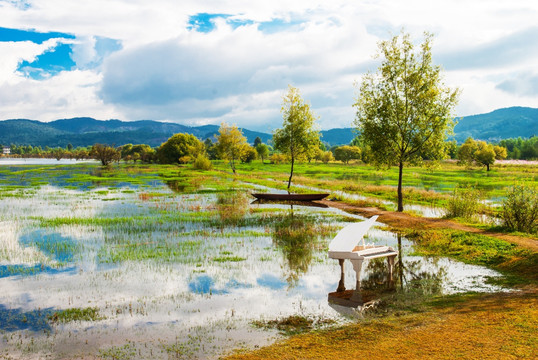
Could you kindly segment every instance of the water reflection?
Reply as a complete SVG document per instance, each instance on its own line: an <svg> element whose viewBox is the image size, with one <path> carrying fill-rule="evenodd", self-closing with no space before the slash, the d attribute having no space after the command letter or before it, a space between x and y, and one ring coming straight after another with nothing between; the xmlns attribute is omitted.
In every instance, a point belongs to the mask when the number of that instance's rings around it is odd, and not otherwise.
<svg viewBox="0 0 538 360"><path fill-rule="evenodd" d="M443 293L448 282L448 264L437 258L430 258L426 263L424 258L406 255L406 250L402 245L403 237L397 233L398 249L398 256L392 272L392 265L381 258L368 260L364 277L356 280L356 289L345 289L345 274L342 269L336 292L329 292L328 297L329 306L345 316L362 317L365 311L374 308L379 304L383 302L387 305L394 304L404 302L410 303L419 302L426 297ZM430 266L427 266L428 261Z"/></svg>
<svg viewBox="0 0 538 360"><path fill-rule="evenodd" d="M186 190L190 185L188 182L177 180L167 180L169 181L165 181L165 183L168 187L171 190L175 193L184 193Z"/></svg>
<svg viewBox="0 0 538 360"><path fill-rule="evenodd" d="M327 303L327 298L338 286L339 266L322 251L338 227L345 226L352 216L334 208L326 209L298 206L261 205L253 211L231 192L225 192L217 205L217 193L175 196L160 183L150 190L170 195L159 198L159 203L144 201L140 195L149 190L128 188L101 192L68 191L57 187L41 187L19 198L0 198L0 249L9 249L0 269L0 305L0 329L40 329L38 309L98 307L106 319L94 321L86 331L87 324L51 325L56 335L49 337L34 334L23 339L23 347L34 341L39 343L34 348L51 348L56 344L69 342L71 352L64 357L77 357L88 340L99 348L106 348L112 340L120 347L128 342L139 349L162 350L163 345L180 341L198 348L193 357L210 358L210 351L225 353L232 347L259 345L272 340L272 335L253 329L248 325L251 320L282 318L296 315L340 319L339 311L365 309L381 300L394 297L401 292L411 297L421 291L437 291L441 284L447 293L459 291L492 291L498 288L484 285L484 276L495 276L495 272L449 260L413 256L412 242L395 234L377 229L372 229L370 241L398 248L402 260L395 264L394 285L387 281L388 269L384 260L365 263L361 286L357 290L353 268L347 266L342 288L337 297L356 302L353 307ZM43 228L34 220L36 216L62 220L58 224ZM101 264L102 255L120 256L118 263ZM56 266L58 262L68 262L77 268L54 269L40 264ZM224 254L242 261L213 261ZM221 221L237 211L235 223ZM7 352L14 351L18 345L4 343ZM40 272L38 276L12 276ZM438 277L446 271L446 281ZM137 311L128 312L130 304ZM148 355L139 358L155 358Z"/></svg>
<svg viewBox="0 0 538 360"><path fill-rule="evenodd" d="M52 275L61 274L61 273L76 274L76 267L60 268L46 266L42 264L38 264L31 266L19 264L13 265L0 265L0 278L3 278L15 276L28 276L35 275L41 273Z"/></svg>
<svg viewBox="0 0 538 360"><path fill-rule="evenodd" d="M301 214L295 214L293 210L293 204L287 215L283 216L282 220L275 223L272 237L274 245L281 251L287 266L287 270L285 277L287 282L290 287L296 286L301 276L307 272L312 261L314 250L319 247L318 238L319 234L316 230L316 218L312 216Z"/></svg>
<svg viewBox="0 0 538 360"><path fill-rule="evenodd" d="M217 210L220 218L223 223L228 224L234 224L244 218L249 209L249 199L247 193L244 191L233 191L231 192L218 193L216 203Z"/></svg>
<svg viewBox="0 0 538 360"><path fill-rule="evenodd" d="M288 205L292 207L295 205L298 206L310 207L323 208L329 208L327 205L313 201L284 201L264 200L258 199L251 202L251 205L259 205L264 204L268 205L273 204L284 205Z"/></svg>
<svg viewBox="0 0 538 360"><path fill-rule="evenodd" d="M199 276L189 283L189 288L191 292L199 294L225 294L229 292L222 289L215 289L214 285L215 285L213 278L207 275Z"/></svg>
<svg viewBox="0 0 538 360"><path fill-rule="evenodd" d="M43 229L39 229L27 234L22 235L19 239L20 244L26 247L35 246L43 253L49 257L61 263L68 263L73 262L76 251L78 247L73 238L65 237L58 233L48 233Z"/></svg>
<svg viewBox="0 0 538 360"><path fill-rule="evenodd" d="M29 330L34 332L45 330L50 331L51 329L47 318L55 312L51 309L45 309L29 311L25 312L21 309L10 309L1 304L0 305L0 330L5 331Z"/></svg>

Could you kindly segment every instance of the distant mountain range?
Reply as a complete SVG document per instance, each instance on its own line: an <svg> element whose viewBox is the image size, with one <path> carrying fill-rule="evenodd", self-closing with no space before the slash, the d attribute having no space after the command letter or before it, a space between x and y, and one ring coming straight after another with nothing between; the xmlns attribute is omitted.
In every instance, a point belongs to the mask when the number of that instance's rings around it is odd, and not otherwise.
<svg viewBox="0 0 538 360"><path fill-rule="evenodd" d="M454 127L455 137L458 142L462 142L469 137L489 141L494 141L503 139L520 137L525 138L531 137L538 134L538 109L526 107L511 107L496 110L490 113L463 117L458 120L458 124Z"/></svg>
<svg viewBox="0 0 538 360"><path fill-rule="evenodd" d="M219 125L208 125L192 127L174 123L168 123L149 120L131 121L109 120L103 121L84 117L58 120L46 123L34 120L22 119L13 119L0 121L0 144L7 145L11 144L55 147L59 146L64 147L71 143L74 147L92 145L96 143L113 144L117 146L129 143L136 144L147 144L154 147L160 145L175 133L190 133L203 140L211 138L218 133ZM470 116L459 118L455 130L455 137L458 142L463 142L469 135L475 139L491 141L516 137L529 137L538 134L538 109L522 107L512 107L494 111L490 113ZM350 143L356 135L355 128L342 128L321 131L322 141L330 146ZM265 133L242 129L249 143L253 143L255 138L259 136L265 144L269 141L273 135Z"/></svg>

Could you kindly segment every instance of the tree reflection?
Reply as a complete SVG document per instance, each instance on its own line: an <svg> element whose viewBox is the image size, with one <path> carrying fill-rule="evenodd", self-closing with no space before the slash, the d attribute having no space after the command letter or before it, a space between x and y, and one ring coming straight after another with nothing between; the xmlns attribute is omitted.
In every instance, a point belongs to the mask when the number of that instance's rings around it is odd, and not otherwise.
<svg viewBox="0 0 538 360"><path fill-rule="evenodd" d="M315 217L306 215L293 213L293 205L290 212L279 221L275 223L273 235L273 242L281 251L287 264L287 269L286 280L290 287L296 286L301 275L307 272L312 261L314 250L318 249L320 245L318 240L320 232L320 224L316 224L317 220Z"/></svg>
<svg viewBox="0 0 538 360"><path fill-rule="evenodd" d="M185 191L189 185L188 183L184 181L174 180L170 180L165 182L168 187L175 193L181 193L185 192Z"/></svg>
<svg viewBox="0 0 538 360"><path fill-rule="evenodd" d="M431 258L430 260L434 266L429 270L424 268L424 259L413 259L405 258L402 248L402 235L397 233L398 243L398 255L397 260L394 266L394 280L387 281L387 263L383 258L369 260L365 271L366 277L361 282L361 288L371 290L389 290L398 288L400 292L410 292L419 293L425 296L439 294L442 292L444 283L447 277L447 269L437 266L438 258Z"/></svg>
<svg viewBox="0 0 538 360"><path fill-rule="evenodd" d="M217 195L216 207L221 221L225 224L235 224L244 218L249 209L249 199L247 193L243 191L234 191L230 192L224 192Z"/></svg>

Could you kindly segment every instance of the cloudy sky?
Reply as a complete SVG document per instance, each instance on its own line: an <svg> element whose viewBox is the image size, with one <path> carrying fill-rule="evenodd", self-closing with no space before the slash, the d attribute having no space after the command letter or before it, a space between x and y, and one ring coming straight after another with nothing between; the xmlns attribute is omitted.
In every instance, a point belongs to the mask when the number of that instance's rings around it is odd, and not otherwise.
<svg viewBox="0 0 538 360"><path fill-rule="evenodd" d="M445 84L463 90L456 113L461 116L488 112L501 107L516 106L538 107L538 2L534 0L358 0L354 1L288 0L257 1L247 0L102 0L81 1L62 0L0 0L0 119L27 118L44 121L81 116L108 119L134 120L147 119L176 122L188 125L219 124L224 121L246 128L268 132L281 125L280 103L289 83L297 87L319 117L322 129L351 126L354 116L352 105L356 92L354 85L367 70L375 71L377 43L399 33L403 27L419 43L425 30L434 34L433 60L444 68Z"/></svg>

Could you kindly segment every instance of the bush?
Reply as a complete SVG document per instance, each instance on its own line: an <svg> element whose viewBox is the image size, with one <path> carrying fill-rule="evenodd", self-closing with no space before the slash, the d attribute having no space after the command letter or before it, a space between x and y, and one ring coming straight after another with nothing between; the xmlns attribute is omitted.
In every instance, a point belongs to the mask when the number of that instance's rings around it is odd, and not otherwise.
<svg viewBox="0 0 538 360"><path fill-rule="evenodd" d="M326 151L321 154L321 161L326 164L332 161L334 161L334 157L331 151Z"/></svg>
<svg viewBox="0 0 538 360"><path fill-rule="evenodd" d="M212 169L212 164L210 160L205 156L201 154L199 154L196 158L193 164L194 169L203 170L208 170Z"/></svg>
<svg viewBox="0 0 538 360"><path fill-rule="evenodd" d="M513 231L518 231L530 233L534 233L538 231L538 192L536 188L525 186L516 185L510 189L505 200L503 202L501 216L507 228Z"/></svg>
<svg viewBox="0 0 538 360"><path fill-rule="evenodd" d="M446 209L446 217L451 218L459 217L467 219L471 219L480 209L482 205L481 202L481 196L479 191L469 186L459 186L454 189L451 197L449 198Z"/></svg>
<svg viewBox="0 0 538 360"><path fill-rule="evenodd" d="M275 164L279 164L287 162L287 158L285 155L278 153L274 153L270 158L271 163Z"/></svg>
<svg viewBox="0 0 538 360"><path fill-rule="evenodd" d="M188 162L192 159L190 158L196 156L204 150L204 144L193 135L189 134L178 133L171 137L156 150L156 157L161 164L166 164L182 163L179 161Z"/></svg>
<svg viewBox="0 0 538 360"><path fill-rule="evenodd" d="M247 144L245 144L241 158L241 162L245 163L249 163L256 159L258 154L255 148Z"/></svg>

